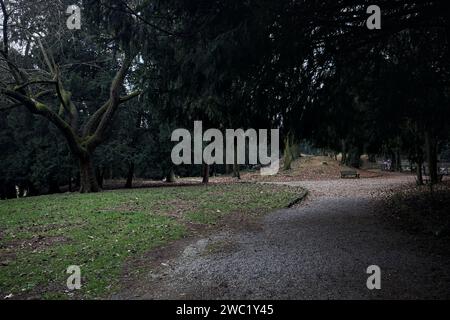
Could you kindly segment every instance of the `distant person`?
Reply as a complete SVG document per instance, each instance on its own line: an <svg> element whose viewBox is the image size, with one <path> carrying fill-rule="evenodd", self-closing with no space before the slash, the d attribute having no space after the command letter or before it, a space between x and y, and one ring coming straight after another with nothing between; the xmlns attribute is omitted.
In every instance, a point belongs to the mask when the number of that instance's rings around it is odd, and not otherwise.
<svg viewBox="0 0 450 320"><path fill-rule="evenodd" d="M392 162L391 159L388 159L387 162L387 170L390 171L391 171L392 166Z"/></svg>

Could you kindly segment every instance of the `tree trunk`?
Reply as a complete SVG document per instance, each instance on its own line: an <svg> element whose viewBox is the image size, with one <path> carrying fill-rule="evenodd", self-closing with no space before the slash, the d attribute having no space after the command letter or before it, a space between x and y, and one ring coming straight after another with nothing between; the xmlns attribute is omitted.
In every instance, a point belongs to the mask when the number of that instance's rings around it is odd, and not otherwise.
<svg viewBox="0 0 450 320"><path fill-rule="evenodd" d="M0 200L6 199L6 193L5 182L1 180L0 181Z"/></svg>
<svg viewBox="0 0 450 320"><path fill-rule="evenodd" d="M72 192L72 171L70 171L69 180L69 192Z"/></svg>
<svg viewBox="0 0 450 320"><path fill-rule="evenodd" d="M132 188L132 184L134 173L134 162L130 162L128 170L126 184L125 183L125 188Z"/></svg>
<svg viewBox="0 0 450 320"><path fill-rule="evenodd" d="M97 167L96 174L97 182L100 188L103 188L104 177L105 169L102 167Z"/></svg>
<svg viewBox="0 0 450 320"><path fill-rule="evenodd" d="M240 166L238 163L237 146L237 142L235 139L234 144L234 151L235 149L232 169L233 171L233 177L238 179L239 180L241 179L240 174Z"/></svg>
<svg viewBox="0 0 450 320"><path fill-rule="evenodd" d="M293 160L292 152L291 147L291 140L289 137L285 139L284 159L284 163L283 170L285 170L286 171L291 169L291 164ZM324 153L323 151L322 149L322 153Z"/></svg>
<svg viewBox="0 0 450 320"><path fill-rule="evenodd" d="M239 166L238 164L234 164L233 167L233 177L238 179L239 180L241 179L240 175L240 171Z"/></svg>
<svg viewBox="0 0 450 320"><path fill-rule="evenodd" d="M233 177L238 179L239 180L241 179L240 175L240 171L239 164L237 162L237 154L236 152L234 157L233 172Z"/></svg>
<svg viewBox="0 0 450 320"><path fill-rule="evenodd" d="M341 153L341 164L344 165L346 164L347 160L347 145L345 140L343 138L341 141L342 152Z"/></svg>
<svg viewBox="0 0 450 320"><path fill-rule="evenodd" d="M166 177L166 182L169 183L174 183L176 181L175 176L174 170L173 167L171 167Z"/></svg>
<svg viewBox="0 0 450 320"><path fill-rule="evenodd" d="M203 177L202 182L204 184L208 184L209 182L209 165L204 163L202 169L203 169L202 176Z"/></svg>
<svg viewBox="0 0 450 320"><path fill-rule="evenodd" d="M390 152L391 166L391 171L398 171L397 168L397 160L396 153L394 152Z"/></svg>
<svg viewBox="0 0 450 320"><path fill-rule="evenodd" d="M402 172L402 165L400 149L397 149L396 156L396 160L397 162L396 167L397 165L397 170L398 172Z"/></svg>
<svg viewBox="0 0 450 320"><path fill-rule="evenodd" d="M360 168L361 164L361 156L359 151L358 148L354 147L353 147L349 149L349 152L346 158L347 158L347 162L346 164L352 167L356 168Z"/></svg>
<svg viewBox="0 0 450 320"><path fill-rule="evenodd" d="M437 184L438 182L437 165L437 147L435 138L433 137L429 131L425 132L425 143L427 160L428 164L428 168L430 179L430 183L433 184Z"/></svg>
<svg viewBox="0 0 450 320"><path fill-rule="evenodd" d="M48 193L51 194L59 193L61 192L57 179L54 177L49 177L48 180Z"/></svg>
<svg viewBox="0 0 450 320"><path fill-rule="evenodd" d="M422 162L420 161L418 161L416 165L417 165L416 171L417 173L417 184L419 185L423 185L423 181L422 166Z"/></svg>
<svg viewBox="0 0 450 320"><path fill-rule="evenodd" d="M90 154L79 159L80 167L80 193L84 193L99 192L100 190L96 177L92 160Z"/></svg>

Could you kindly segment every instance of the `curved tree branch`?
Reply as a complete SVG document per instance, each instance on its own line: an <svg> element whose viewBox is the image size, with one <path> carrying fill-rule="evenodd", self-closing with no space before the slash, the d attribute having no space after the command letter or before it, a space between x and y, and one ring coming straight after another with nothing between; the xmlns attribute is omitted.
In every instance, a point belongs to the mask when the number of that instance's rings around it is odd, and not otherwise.
<svg viewBox="0 0 450 320"><path fill-rule="evenodd" d="M125 53L125 58L121 67L114 78L111 85L109 103L105 110L99 123L93 135L88 137L86 144L87 148L92 150L96 147L103 141L105 132L106 132L118 107L122 103L121 98L119 94L124 82L126 76L130 68L135 56L128 53ZM130 99L138 95L133 93ZM127 101L128 99L124 99Z"/></svg>
<svg viewBox="0 0 450 320"><path fill-rule="evenodd" d="M16 91L5 88L0 88L0 92L1 92L6 96L12 99L18 103L26 107L31 113L43 116L55 125L62 133L65 137L68 142L70 148L74 154L80 155L86 152L80 145L78 137L72 129L70 125L66 122L56 113L49 108L43 103L35 99L31 98Z"/></svg>

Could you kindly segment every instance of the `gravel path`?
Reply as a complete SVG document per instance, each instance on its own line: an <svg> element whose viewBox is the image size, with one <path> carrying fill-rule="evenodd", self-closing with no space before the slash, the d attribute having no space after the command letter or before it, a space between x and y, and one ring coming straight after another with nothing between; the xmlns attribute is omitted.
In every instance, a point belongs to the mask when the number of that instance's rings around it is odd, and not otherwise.
<svg viewBox="0 0 450 320"><path fill-rule="evenodd" d="M211 237L197 240L185 247L180 255L161 264L139 286L132 288L120 297L150 299L363 299L386 298L400 299L423 298L450 298L450 261L449 257L430 252L427 242L385 225L377 214L375 204L381 190L398 187L414 178L403 176L391 176L380 178L369 179L290 182L288 184L301 186L311 190L307 200L295 208L280 210L265 217L260 230L246 231L224 231ZM366 286L367 275L366 270L369 265L378 265L381 269L381 290L368 290Z"/></svg>

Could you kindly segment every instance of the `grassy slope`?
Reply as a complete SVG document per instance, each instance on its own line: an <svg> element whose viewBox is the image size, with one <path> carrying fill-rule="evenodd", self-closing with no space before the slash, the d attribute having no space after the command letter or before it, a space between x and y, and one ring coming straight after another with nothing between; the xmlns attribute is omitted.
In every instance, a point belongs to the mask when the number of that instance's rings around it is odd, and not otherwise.
<svg viewBox="0 0 450 320"><path fill-rule="evenodd" d="M76 194L55 195L4 201L0 201L0 290L1 298L12 293L13 297L66 298L73 294L66 291L66 270L69 265L80 265L82 274L82 289L76 293L78 297L95 298L105 296L117 286L120 273L126 259L136 257L155 247L188 235L187 223L212 224L224 215L238 211L242 213L256 215L265 213L273 209L285 206L301 193L299 189L277 186L242 184L127 190L84 195Z"/></svg>

